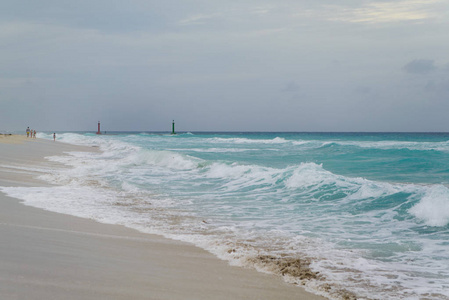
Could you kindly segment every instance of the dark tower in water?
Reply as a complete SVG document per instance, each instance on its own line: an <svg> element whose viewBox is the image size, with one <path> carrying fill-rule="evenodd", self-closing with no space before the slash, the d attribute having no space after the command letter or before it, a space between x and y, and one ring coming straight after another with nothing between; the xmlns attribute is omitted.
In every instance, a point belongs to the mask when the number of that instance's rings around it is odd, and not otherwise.
<svg viewBox="0 0 449 300"><path fill-rule="evenodd" d="M175 131L175 123L173 119L172 126L172 133L173 135L176 134Z"/></svg>
<svg viewBox="0 0 449 300"><path fill-rule="evenodd" d="M98 132L97 130L96 134L101 134L100 127L100 121L98 121Z"/></svg>

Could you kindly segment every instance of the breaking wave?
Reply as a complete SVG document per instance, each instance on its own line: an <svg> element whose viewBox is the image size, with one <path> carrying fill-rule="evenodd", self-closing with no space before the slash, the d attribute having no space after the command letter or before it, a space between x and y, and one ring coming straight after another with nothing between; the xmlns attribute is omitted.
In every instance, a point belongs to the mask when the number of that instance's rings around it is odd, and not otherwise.
<svg viewBox="0 0 449 300"><path fill-rule="evenodd" d="M49 173L47 169L39 178L62 185L57 187L23 188L1 188L10 195L24 200L26 204L64 213L90 218L107 223L122 224L139 230L193 243L236 265L251 266L263 271L279 274L289 281L305 285L316 292L335 298L412 298L426 297L433 294L437 299L448 299L449 295L445 288L449 277L445 245L449 214L449 189L442 184L397 183L343 175L329 169L326 164L308 161L269 166L262 161L272 156L271 149L275 147L296 154L297 147L314 148L339 144L352 147L384 149L399 147L444 149L445 142L426 145L411 142L305 141L281 138L263 139L190 136L173 139L149 135L128 138L73 134L58 134L58 140L69 143L98 146L103 152L97 153L74 152L69 155L49 158L72 167ZM233 161L222 159L221 153L236 155L241 159ZM154 147L155 143L163 143L160 148ZM259 157L251 157L256 152L261 153ZM425 236L429 231L433 234L432 238Z"/></svg>

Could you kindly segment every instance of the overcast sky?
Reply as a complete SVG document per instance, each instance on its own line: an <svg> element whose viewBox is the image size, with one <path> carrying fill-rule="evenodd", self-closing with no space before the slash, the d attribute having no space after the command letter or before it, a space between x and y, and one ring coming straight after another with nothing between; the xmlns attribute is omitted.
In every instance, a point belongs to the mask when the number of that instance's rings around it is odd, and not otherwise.
<svg viewBox="0 0 449 300"><path fill-rule="evenodd" d="M24 130L27 126L44 131L96 130L97 121L101 121L103 130L169 131L173 118L179 131L449 131L449 0L402 0L394 1L344 0L215 0L85 0L2 0L0 4L0 131Z"/></svg>

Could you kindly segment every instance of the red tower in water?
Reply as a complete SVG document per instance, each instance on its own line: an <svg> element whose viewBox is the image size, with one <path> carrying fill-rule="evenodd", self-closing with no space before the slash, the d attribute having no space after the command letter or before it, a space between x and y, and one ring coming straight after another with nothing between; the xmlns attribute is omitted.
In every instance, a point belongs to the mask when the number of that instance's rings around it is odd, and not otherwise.
<svg viewBox="0 0 449 300"><path fill-rule="evenodd" d="M101 134L100 127L100 121L98 121L98 132L97 130L96 134Z"/></svg>

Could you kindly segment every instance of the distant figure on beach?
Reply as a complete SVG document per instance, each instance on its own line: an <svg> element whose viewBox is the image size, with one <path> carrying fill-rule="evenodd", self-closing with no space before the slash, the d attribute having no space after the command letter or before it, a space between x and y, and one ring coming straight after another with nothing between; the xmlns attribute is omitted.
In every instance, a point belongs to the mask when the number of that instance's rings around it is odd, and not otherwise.
<svg viewBox="0 0 449 300"><path fill-rule="evenodd" d="M36 138L36 130L34 130L33 134L33 138Z"/></svg>
<svg viewBox="0 0 449 300"><path fill-rule="evenodd" d="M30 133L30 129L28 126L26 130L27 138L28 138Z"/></svg>
<svg viewBox="0 0 449 300"><path fill-rule="evenodd" d="M54 132L53 137L53 138L55 142L56 135Z"/></svg>

